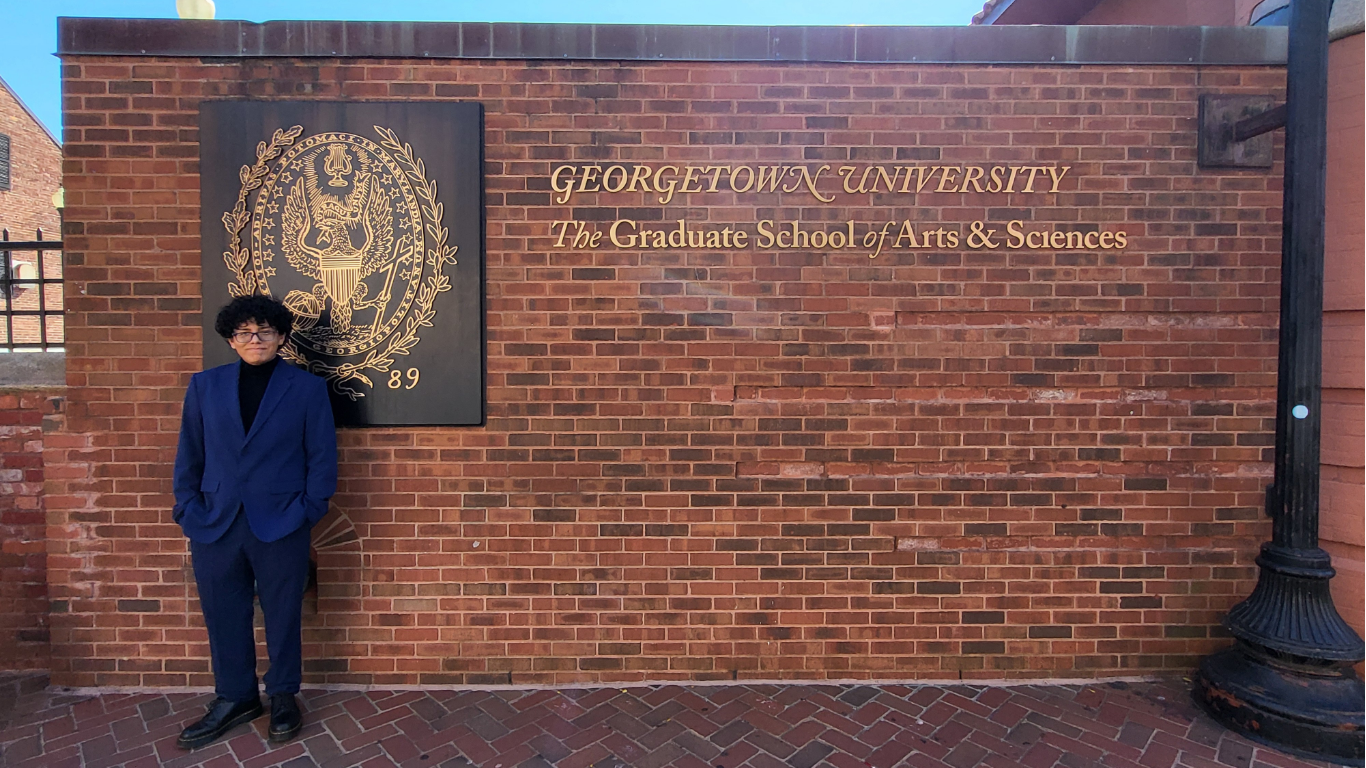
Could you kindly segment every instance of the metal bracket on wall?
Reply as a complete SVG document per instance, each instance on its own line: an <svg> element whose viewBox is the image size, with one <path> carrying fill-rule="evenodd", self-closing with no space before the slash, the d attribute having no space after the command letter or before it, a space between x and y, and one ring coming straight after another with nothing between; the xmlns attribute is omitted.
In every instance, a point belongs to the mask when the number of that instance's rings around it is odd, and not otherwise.
<svg viewBox="0 0 1366 768"><path fill-rule="evenodd" d="M1270 96L1202 94L1200 98L1199 110L1198 165L1203 168L1271 168L1273 161L1274 140L1268 133L1284 126L1286 112L1284 103L1278 103Z"/></svg>

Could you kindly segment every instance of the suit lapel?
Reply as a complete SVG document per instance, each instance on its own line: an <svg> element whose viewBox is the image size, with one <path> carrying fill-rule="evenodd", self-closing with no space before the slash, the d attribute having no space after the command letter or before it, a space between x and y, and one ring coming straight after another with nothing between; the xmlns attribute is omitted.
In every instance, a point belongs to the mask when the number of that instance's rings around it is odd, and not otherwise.
<svg viewBox="0 0 1366 768"><path fill-rule="evenodd" d="M282 360L276 364L249 432L244 436L247 442L262 429L262 425L281 401L289 388L292 371L288 367L287 363ZM240 416L240 397L238 400L239 426L241 421Z"/></svg>
<svg viewBox="0 0 1366 768"><path fill-rule="evenodd" d="M246 437L242 424L241 404L238 389L239 363L234 363L220 367L221 374L217 383L219 390L219 401L224 403L224 409L228 411L228 419L231 423L229 428L237 446L243 445Z"/></svg>

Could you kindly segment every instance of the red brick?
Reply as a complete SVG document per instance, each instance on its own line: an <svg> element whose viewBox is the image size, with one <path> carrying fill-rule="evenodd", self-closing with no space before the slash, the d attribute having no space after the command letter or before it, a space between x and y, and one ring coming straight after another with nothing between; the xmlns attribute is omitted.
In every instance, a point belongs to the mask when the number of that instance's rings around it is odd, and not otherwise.
<svg viewBox="0 0 1366 768"><path fill-rule="evenodd" d="M580 63L250 61L238 64L78 57L66 61L69 248L69 409L45 451L54 615L55 679L62 684L206 680L207 651L193 601L174 617L195 634L116 608L118 599L172 601L194 594L181 539L168 516L178 401L199 354L196 132L166 129L194 125L199 99L312 91L318 97L472 98L484 102L487 122L488 424L483 429L343 429L339 509L317 536L345 542L321 551L321 591L305 626L310 682L394 684L758 678L1059 677L1135 674L1176 665L1222 642L1209 630L1252 581L1251 557L1269 530L1262 516L1227 512L1260 505L1274 394L1280 168L1257 173L1196 170L1194 160L1195 71L1185 68L1027 68L656 63L586 68ZM1070 162L1079 191L1010 201L1043 221L1072 221L1080 209L1131 234L1131 248L1102 261L1049 252L910 255L553 251L547 225L568 209L514 196L543 188L555 158L602 151L617 160L802 163L804 146L847 156L886 147L941 149L942 162ZM795 198L762 217L753 198L737 196L690 209L705 220L905 218L918 208L947 223L989 215L977 200L845 200L818 210ZM1210 68L1199 76L1227 91L1267 92L1279 68ZM151 670L105 669L82 658L107 653L134 629ZM179 100L139 106L118 92L133 72L158 95L174 80ZM1152 622L1175 622L1199 636L1164 641L1144 633ZM621 75L616 96L581 97L577 87ZM757 137L796 131L801 141L736 143L736 130ZM957 625L965 611L1003 614L1003 624ZM1068 625L1073 637L1044 636L1028 638L1028 628ZM128 146L153 147L153 161L113 153ZM1140 593L1160 602L1140 609L1122 603ZM1224 556L1194 566L1190 551ZM118 569L111 585L91 568Z"/></svg>

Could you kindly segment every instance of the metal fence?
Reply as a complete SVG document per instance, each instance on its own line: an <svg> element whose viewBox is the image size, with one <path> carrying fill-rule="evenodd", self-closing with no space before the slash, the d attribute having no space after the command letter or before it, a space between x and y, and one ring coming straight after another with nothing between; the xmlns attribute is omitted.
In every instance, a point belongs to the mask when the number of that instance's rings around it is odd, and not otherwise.
<svg viewBox="0 0 1366 768"><path fill-rule="evenodd" d="M0 352L59 350L64 344L62 241L45 241L41 229L36 234L36 239L31 241L11 241L9 231L0 231Z"/></svg>

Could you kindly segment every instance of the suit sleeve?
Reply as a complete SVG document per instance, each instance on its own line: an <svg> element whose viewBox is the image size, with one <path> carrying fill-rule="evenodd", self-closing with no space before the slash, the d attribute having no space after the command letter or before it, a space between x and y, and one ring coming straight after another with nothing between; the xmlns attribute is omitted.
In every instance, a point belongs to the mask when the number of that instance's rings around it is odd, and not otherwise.
<svg viewBox="0 0 1366 768"><path fill-rule="evenodd" d="M201 489L205 464L204 429L202 412L198 390L198 376L191 379L185 398L173 475L173 489L175 500L172 517L178 524L189 511L201 519L206 515L205 502Z"/></svg>
<svg viewBox="0 0 1366 768"><path fill-rule="evenodd" d="M306 491L304 499L308 524L313 526L328 512L328 500L335 494L338 476L336 432L326 382L315 377L307 406L304 442L306 466Z"/></svg>

